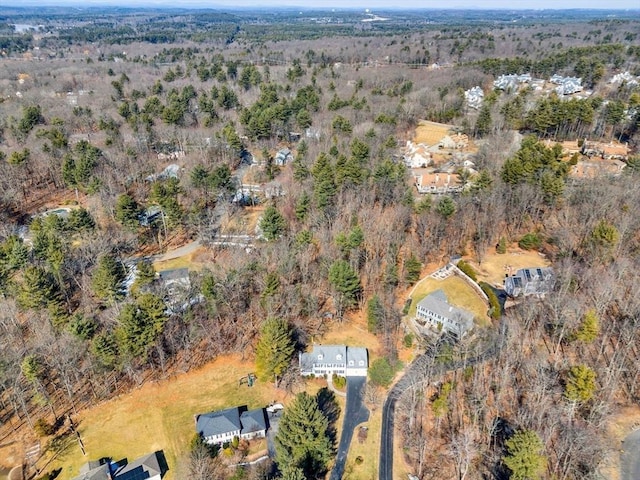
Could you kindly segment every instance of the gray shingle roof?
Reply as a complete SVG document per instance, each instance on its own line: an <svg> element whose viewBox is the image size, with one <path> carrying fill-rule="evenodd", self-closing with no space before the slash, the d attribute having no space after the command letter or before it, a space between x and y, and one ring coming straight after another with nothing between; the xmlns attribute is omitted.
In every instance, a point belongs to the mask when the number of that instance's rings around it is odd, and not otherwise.
<svg viewBox="0 0 640 480"><path fill-rule="evenodd" d="M197 416L196 425L197 432L202 434L205 437L227 433L238 430L242 428L240 420L240 416L238 407L234 407L228 409L202 414Z"/></svg>
<svg viewBox="0 0 640 480"><path fill-rule="evenodd" d="M267 427L263 408L247 411L247 406L240 406L203 414L197 416L196 425L196 431L206 437L215 435L226 434L235 431L240 431L240 435L265 430Z"/></svg>
<svg viewBox="0 0 640 480"><path fill-rule="evenodd" d="M109 469L109 465L105 464L96 466L95 464L99 462L90 462L82 467L81 466L80 472L82 472L78 476L73 478L73 480L111 480Z"/></svg>
<svg viewBox="0 0 640 480"><path fill-rule="evenodd" d="M158 455L159 451L154 453L141 457L126 465L116 472L115 477L114 475L115 480L142 480L163 474Z"/></svg>
<svg viewBox="0 0 640 480"><path fill-rule="evenodd" d="M368 367L368 353L366 348L362 347L347 347L347 365L350 367Z"/></svg>
<svg viewBox="0 0 640 480"><path fill-rule="evenodd" d="M418 303L418 306L435 313L445 318L460 321L461 324L469 328L473 326L474 315L472 313L449 304L445 293L441 290L437 290L424 298Z"/></svg>
<svg viewBox="0 0 640 480"><path fill-rule="evenodd" d="M241 433L243 434L261 431L262 430L266 430L267 427L265 417L264 408L257 409L243 412L240 417L240 420L242 427Z"/></svg>

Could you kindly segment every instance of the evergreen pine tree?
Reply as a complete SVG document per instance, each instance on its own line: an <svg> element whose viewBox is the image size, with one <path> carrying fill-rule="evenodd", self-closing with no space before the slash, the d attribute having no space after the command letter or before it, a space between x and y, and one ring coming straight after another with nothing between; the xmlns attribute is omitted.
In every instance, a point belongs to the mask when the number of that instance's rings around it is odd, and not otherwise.
<svg viewBox="0 0 640 480"><path fill-rule="evenodd" d="M269 205L265 210L259 224L264 237L267 241L272 241L282 236L286 229L286 221L282 214L277 210L275 206Z"/></svg>
<svg viewBox="0 0 640 480"><path fill-rule="evenodd" d="M410 284L414 284L420 277L422 265L412 252L412 254L404 260L404 278L406 283Z"/></svg>
<svg viewBox="0 0 640 480"><path fill-rule="evenodd" d="M99 259L98 264L93 273L92 278L92 287L95 295L104 300L113 301L120 296L122 285L126 275L126 271L122 263L114 258L112 255L104 255Z"/></svg>
<svg viewBox="0 0 640 480"><path fill-rule="evenodd" d="M343 315L345 310L349 309L355 306L359 300L361 292L361 288L360 281L356 273L346 261L342 260L338 260L331 265L329 272L329 281L333 287L336 294L334 298L337 312L339 317Z"/></svg>
<svg viewBox="0 0 640 480"><path fill-rule="evenodd" d="M585 313L582 322L580 326L574 334L574 338L585 343L590 343L594 341L598 336L600 331L599 320L597 314L594 310L590 310Z"/></svg>
<svg viewBox="0 0 640 480"><path fill-rule="evenodd" d="M565 388L565 396L571 401L580 403L589 401L594 395L596 387L596 374L591 368L585 365L577 365L570 368Z"/></svg>
<svg viewBox="0 0 640 480"><path fill-rule="evenodd" d="M256 369L259 379L266 381L275 381L275 386L277 387L278 380L287 368L294 350L294 344L291 329L285 321L280 319L272 318L266 320L262 326L259 341L256 348Z"/></svg>
<svg viewBox="0 0 640 480"><path fill-rule="evenodd" d="M329 422L320 409L316 398L311 396L306 391L297 395L282 415L275 441L276 447L276 461L281 471L286 471L291 468L301 469L307 479L323 477L332 458L334 449L329 436Z"/></svg>
<svg viewBox="0 0 640 480"><path fill-rule="evenodd" d="M535 480L540 478L545 468L547 460L545 456L540 453L543 449L543 445L541 440L536 432L531 430L526 430L515 433L510 439L505 442L508 454L502 459L511 472L511 479L516 480Z"/></svg>

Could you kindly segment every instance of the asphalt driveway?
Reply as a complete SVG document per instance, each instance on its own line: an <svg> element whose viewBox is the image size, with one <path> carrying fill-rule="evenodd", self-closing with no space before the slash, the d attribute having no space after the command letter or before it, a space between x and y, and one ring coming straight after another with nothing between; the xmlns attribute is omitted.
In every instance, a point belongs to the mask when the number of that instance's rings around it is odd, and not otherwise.
<svg viewBox="0 0 640 480"><path fill-rule="evenodd" d="M344 417L341 437L336 458L336 462L330 476L330 480L340 480L344 472L348 453L355 428L360 424L369 420L369 412L364 403L364 390L366 382L366 377L347 377L347 390L346 405Z"/></svg>
<svg viewBox="0 0 640 480"><path fill-rule="evenodd" d="M640 428L625 438L623 445L623 452L621 456L621 476L622 480L636 480L640 479Z"/></svg>

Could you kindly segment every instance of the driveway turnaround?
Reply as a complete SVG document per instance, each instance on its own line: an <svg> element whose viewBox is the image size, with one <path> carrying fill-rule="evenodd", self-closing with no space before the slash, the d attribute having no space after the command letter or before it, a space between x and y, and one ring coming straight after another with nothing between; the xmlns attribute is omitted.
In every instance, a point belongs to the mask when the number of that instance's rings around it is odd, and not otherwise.
<svg viewBox="0 0 640 480"><path fill-rule="evenodd" d="M346 406L345 410L341 437L336 458L336 462L330 476L330 480L340 480L344 472L348 453L355 428L360 424L369 420L369 412L364 403L364 389L366 382L366 377L347 377L347 389Z"/></svg>

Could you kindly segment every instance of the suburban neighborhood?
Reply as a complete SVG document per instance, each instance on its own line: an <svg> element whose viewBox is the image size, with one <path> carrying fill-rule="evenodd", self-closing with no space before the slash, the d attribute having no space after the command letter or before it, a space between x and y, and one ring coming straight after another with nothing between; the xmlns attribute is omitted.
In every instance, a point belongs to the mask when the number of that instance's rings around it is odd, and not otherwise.
<svg viewBox="0 0 640 480"><path fill-rule="evenodd" d="M383 7L160 5L39 5L3 5L0 21L0 355L0 480L575 480L640 480L639 360L640 204L640 10L622 0L604 8L580 5L490 7Z"/></svg>

